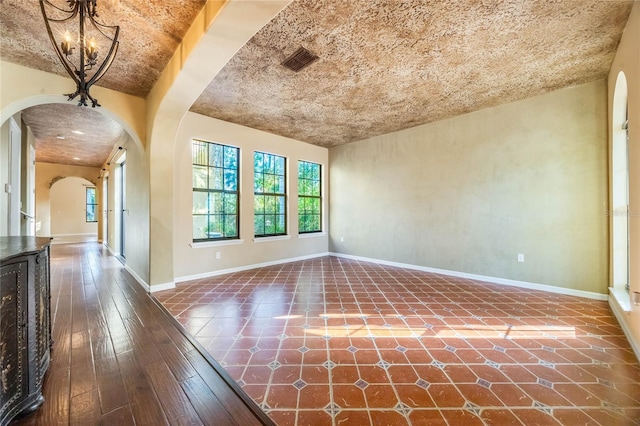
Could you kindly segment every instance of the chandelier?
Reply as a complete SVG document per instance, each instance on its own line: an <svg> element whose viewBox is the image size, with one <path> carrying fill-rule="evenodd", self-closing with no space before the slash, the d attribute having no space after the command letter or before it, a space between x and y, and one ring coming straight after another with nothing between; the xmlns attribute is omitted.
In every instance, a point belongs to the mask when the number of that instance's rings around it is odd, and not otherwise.
<svg viewBox="0 0 640 426"><path fill-rule="evenodd" d="M78 105L87 106L87 100L91 101L92 107L100 106L97 99L93 98L89 92L92 85L102 78L111 65L115 57L118 47L119 26L108 26L95 21L98 16L96 6L97 0L65 0L66 6L61 7L48 0L40 0L41 11L44 18L49 38L62 64L67 72L76 83L76 91L65 95L70 100L80 97ZM106 54L102 54L99 49L105 46L109 46ZM72 28L72 24L77 24L78 28Z"/></svg>

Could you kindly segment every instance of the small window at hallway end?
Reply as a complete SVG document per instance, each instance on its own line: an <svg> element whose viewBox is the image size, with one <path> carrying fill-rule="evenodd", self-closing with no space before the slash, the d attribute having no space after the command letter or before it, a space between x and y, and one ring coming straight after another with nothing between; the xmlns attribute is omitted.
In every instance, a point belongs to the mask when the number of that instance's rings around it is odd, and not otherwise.
<svg viewBox="0 0 640 426"><path fill-rule="evenodd" d="M86 187L86 222L97 222L97 209L96 188L94 187Z"/></svg>

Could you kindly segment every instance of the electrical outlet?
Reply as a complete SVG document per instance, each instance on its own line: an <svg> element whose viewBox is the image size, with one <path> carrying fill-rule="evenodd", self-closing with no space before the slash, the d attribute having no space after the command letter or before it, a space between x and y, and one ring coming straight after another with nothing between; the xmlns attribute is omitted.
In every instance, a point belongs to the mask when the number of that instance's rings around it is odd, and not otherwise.
<svg viewBox="0 0 640 426"><path fill-rule="evenodd" d="M345 242L344 241L344 237L341 237L340 240L341 243Z"/></svg>
<svg viewBox="0 0 640 426"><path fill-rule="evenodd" d="M220 259L221 257L221 252L216 252L216 259Z"/></svg>
<svg viewBox="0 0 640 426"><path fill-rule="evenodd" d="M524 254L518 254L517 257L518 262L524 262Z"/></svg>

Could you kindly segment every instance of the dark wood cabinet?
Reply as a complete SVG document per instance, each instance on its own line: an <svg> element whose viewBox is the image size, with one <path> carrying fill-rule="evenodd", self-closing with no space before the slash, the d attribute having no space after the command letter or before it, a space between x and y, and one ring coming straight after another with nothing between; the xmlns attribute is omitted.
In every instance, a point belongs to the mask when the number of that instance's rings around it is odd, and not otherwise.
<svg viewBox="0 0 640 426"><path fill-rule="evenodd" d="M17 415L35 410L41 405L44 399L41 392L44 375L49 365L51 341L49 239L33 237L0 237L0 425L4 426Z"/></svg>

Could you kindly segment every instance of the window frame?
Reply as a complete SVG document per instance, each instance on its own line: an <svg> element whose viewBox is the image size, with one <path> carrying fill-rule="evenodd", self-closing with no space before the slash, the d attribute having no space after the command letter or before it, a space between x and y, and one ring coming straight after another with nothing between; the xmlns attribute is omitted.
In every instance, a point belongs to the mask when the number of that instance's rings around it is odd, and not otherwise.
<svg viewBox="0 0 640 426"><path fill-rule="evenodd" d="M323 233L323 212L322 197L323 193L322 176L322 164L304 160L298 160L298 233L302 235L306 234ZM318 200L319 208L318 218L319 220L318 224L320 228L312 230L301 230L301 220L302 216L300 210L300 201L306 199L314 199ZM313 165L318 167L318 179L301 178L301 171L300 167L303 163ZM318 183L318 195L301 194L301 180L307 180ZM311 216L315 216L315 214L311 214ZM303 216L309 216L308 214Z"/></svg>
<svg viewBox="0 0 640 426"><path fill-rule="evenodd" d="M192 139L191 148L192 186L192 203L191 207L192 229L192 243L240 240L240 169L241 157L240 148L232 145L198 139ZM224 235L202 238L195 238L195 231L194 220L196 216L205 216L208 228L212 216L222 216L223 224L228 216L235 216L235 224L236 234L231 236ZM235 213L228 213L225 211L217 215L210 204L210 198L211 194L235 195ZM207 167L207 183L206 188L198 188L194 186L194 166L203 167ZM194 202L193 198L196 193L202 193L207 194L207 204L206 213L200 214L194 213ZM196 143L206 144L207 158L206 164L196 163L194 157L194 148ZM211 188L210 180L211 174L211 169L222 169L222 188ZM223 153L222 165L218 166L210 163L211 156L210 151L215 146L222 147ZM224 163L224 149L233 149L236 153L236 168L226 167ZM225 171L235 171L235 190L225 188Z"/></svg>
<svg viewBox="0 0 640 426"><path fill-rule="evenodd" d="M269 153L262 151L254 151L253 161L254 167L254 238L262 238L288 236L288 217L287 176L287 157L281 155ZM284 209L282 214L284 221L284 228L282 232L277 232L277 223L276 226L276 232L266 232L266 215L280 216L279 212L269 213L266 212L266 205L263 209L263 213L257 213L256 211L258 204L258 197L271 197L282 198L282 203L276 201L274 205L282 204ZM272 172L265 172L264 168L260 171L256 170L257 155L263 155L263 166L266 156L273 157L274 168L278 158L283 160L282 170L282 174L277 173L277 171ZM265 178L266 175L273 176L275 182L276 177L282 177L282 192L264 192ZM256 219L259 215L263 216L263 233L258 234L256 224ZM263 191L259 191L256 185L258 173L262 176Z"/></svg>
<svg viewBox="0 0 640 426"><path fill-rule="evenodd" d="M86 223L98 223L98 214L97 216L98 211L97 192L96 187L85 187L85 219ZM94 220L89 220L89 207L93 205L93 214ZM89 203L89 193L91 190L93 193L93 197L94 203Z"/></svg>

